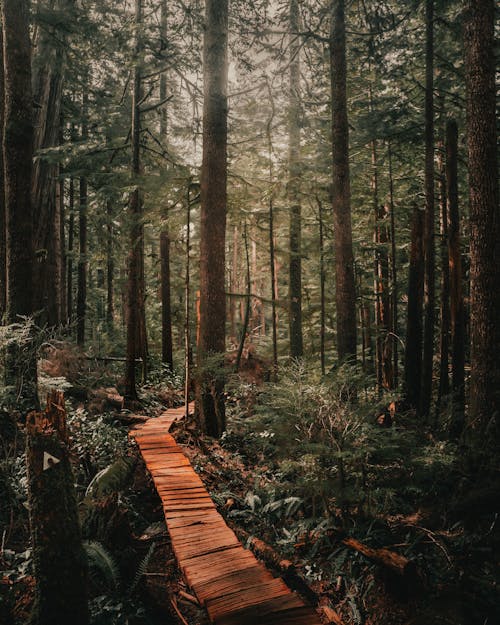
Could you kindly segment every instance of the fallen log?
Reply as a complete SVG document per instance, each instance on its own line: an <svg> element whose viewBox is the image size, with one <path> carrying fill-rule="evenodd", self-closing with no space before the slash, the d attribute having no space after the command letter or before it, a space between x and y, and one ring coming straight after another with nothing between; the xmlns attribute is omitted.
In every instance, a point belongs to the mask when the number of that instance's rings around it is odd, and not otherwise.
<svg viewBox="0 0 500 625"><path fill-rule="evenodd" d="M282 578L291 590L297 591L325 616L328 624L337 625L345 625L340 616L330 605L319 605L320 601L320 596L314 591L303 577L297 571L295 565L292 561L285 559L268 544L245 531L239 528L233 528L238 538L250 548L257 558L261 560L270 568L275 570L280 573Z"/></svg>
<svg viewBox="0 0 500 625"><path fill-rule="evenodd" d="M338 539L341 543L361 554L371 561L390 570L392 572L409 580L417 578L417 571L415 563L403 556L385 548L373 548L366 545L354 538L348 536L341 530L332 529L327 531L330 536Z"/></svg>

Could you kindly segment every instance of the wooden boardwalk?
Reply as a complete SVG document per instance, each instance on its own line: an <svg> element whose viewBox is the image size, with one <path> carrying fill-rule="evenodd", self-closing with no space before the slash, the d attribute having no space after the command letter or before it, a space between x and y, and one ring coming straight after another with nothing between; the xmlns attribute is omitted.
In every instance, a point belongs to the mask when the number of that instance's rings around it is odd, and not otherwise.
<svg viewBox="0 0 500 625"><path fill-rule="evenodd" d="M243 547L217 510L204 485L180 447L176 443L169 430L174 421L185 416L185 406L177 409L168 410L161 415L135 427L129 435L136 440L163 504L164 513L174 552L185 579L207 611L212 622L217 625L320 625L321 621L316 611L288 588L281 578L275 578L255 557L253 553Z"/></svg>

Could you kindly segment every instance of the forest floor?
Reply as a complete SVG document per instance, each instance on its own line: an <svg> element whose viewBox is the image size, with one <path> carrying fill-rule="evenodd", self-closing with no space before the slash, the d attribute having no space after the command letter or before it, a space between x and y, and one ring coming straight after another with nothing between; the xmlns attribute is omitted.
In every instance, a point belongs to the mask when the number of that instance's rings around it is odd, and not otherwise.
<svg viewBox="0 0 500 625"><path fill-rule="evenodd" d="M279 397L281 387L264 381L264 363L254 364L229 384L227 403L228 431L219 442L200 435L193 418L174 424L172 433L203 480L223 517L245 545L254 537L263 540L277 558L293 562L298 575L320 603L335 608L346 625L418 625L422 624L489 625L500 621L498 483L490 472L483 482L474 482L463 462L457 462L457 453L403 420L389 428L376 427L376 415L367 417L374 423L375 440L353 425L351 443L343 448L345 479L343 498L338 497L338 466L331 466L332 451L313 445L295 421L290 422L289 388ZM86 375L82 377L82 362L60 354L51 356L43 366L42 384L65 384L82 529L90 562L92 625L209 624L206 616L180 575L165 525L161 503L134 444L126 436L134 416L116 406L116 371L86 363ZM28 622L34 588L29 535L23 426L14 414L1 417L0 499L0 625L23 625ZM153 418L165 408L182 404L182 381L160 370L142 390L142 413ZM419 575L402 580L342 543L337 527L372 548L386 548L414 562ZM312 404L312 381L298 391ZM291 388L297 387L296 371L288 371Z"/></svg>

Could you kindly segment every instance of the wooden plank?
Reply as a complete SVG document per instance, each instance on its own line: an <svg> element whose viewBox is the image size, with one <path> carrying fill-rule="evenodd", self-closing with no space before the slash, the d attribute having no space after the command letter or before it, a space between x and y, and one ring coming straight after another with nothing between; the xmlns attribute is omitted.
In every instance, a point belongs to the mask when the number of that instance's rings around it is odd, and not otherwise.
<svg viewBox="0 0 500 625"><path fill-rule="evenodd" d="M173 549L184 576L198 598L206 607L211 621L218 625L320 625L320 620L315 611L289 590L281 578L276 578L259 562L251 552L243 548L232 530L227 526L206 489L201 478L194 470L182 449L168 431L175 420L184 416L184 406L164 413L133 428L129 435L138 445L154 484L161 499Z"/></svg>

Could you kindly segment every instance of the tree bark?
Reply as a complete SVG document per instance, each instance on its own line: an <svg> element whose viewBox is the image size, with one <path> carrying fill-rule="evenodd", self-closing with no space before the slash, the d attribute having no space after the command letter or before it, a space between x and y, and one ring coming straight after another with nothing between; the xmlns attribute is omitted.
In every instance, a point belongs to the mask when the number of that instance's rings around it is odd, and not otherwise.
<svg viewBox="0 0 500 625"><path fill-rule="evenodd" d="M411 408L418 410L420 403L422 355L422 315L424 270L423 245L424 213L415 206L412 223L409 273L405 359L404 375L405 386L404 391L406 401Z"/></svg>
<svg viewBox="0 0 500 625"><path fill-rule="evenodd" d="M4 156L6 231L6 276L7 288L6 295L7 323L20 323L23 317L33 315L33 273L34 269L33 218L30 188L32 173L34 131L31 80L31 49L29 31L29 6L27 0L3 0L2 7L4 74L4 93L5 99L3 148ZM17 386L17 391L33 409L38 407L36 361L36 356L33 345L28 341L24 355L18 347L10 351L6 365L7 381Z"/></svg>
<svg viewBox="0 0 500 625"><path fill-rule="evenodd" d="M107 218L106 229L106 257L107 289L106 318L108 331L113 332L114 326L114 273L115 267L113 251L113 205L111 200L108 200L106 204L106 214Z"/></svg>
<svg viewBox="0 0 500 625"><path fill-rule="evenodd" d="M3 30L0 26L0 325L3 325L6 311L6 290L7 286L6 281L7 270L6 265L6 218L4 172L3 140L4 132L4 102L5 98L4 87L4 71L3 48Z"/></svg>
<svg viewBox="0 0 500 625"><path fill-rule="evenodd" d="M162 360L173 372L173 357L172 334L171 302L170 281L170 240L168 230L163 230L160 235L161 280L162 321Z"/></svg>
<svg viewBox="0 0 500 625"><path fill-rule="evenodd" d="M465 53L467 132L471 235L470 246L471 310L471 368L470 425L483 435L489 429L496 443L500 443L500 367L498 361L500 350L500 325L499 321L500 301L500 215L497 170L497 138L495 104L495 75L494 30L495 6L493 0L469 0L467 4L465 27Z"/></svg>
<svg viewBox="0 0 500 625"><path fill-rule="evenodd" d="M390 219L391 262L391 279L392 283L391 302L392 338L394 388L398 388L399 380L398 337L399 330L398 327L398 287L397 274L396 241L395 210L394 193L391 144L389 140L388 145L389 183L389 197Z"/></svg>
<svg viewBox="0 0 500 625"><path fill-rule="evenodd" d="M288 200L290 207L289 243L290 247L289 274L289 316L290 354L292 358L301 358L303 354L302 309L301 212L300 189L300 70L299 9L298 0L290 0L289 11L290 42L289 109L288 129L289 139L288 168L289 172L288 189Z"/></svg>
<svg viewBox="0 0 500 625"><path fill-rule="evenodd" d="M74 480L70 462L69 437L67 430L63 394L54 390L47 399L47 408L43 413L31 412L27 419L27 448L28 492L35 581L35 600L31 623L35 625L58 625L71 622L75 625L89 625L87 578L87 558L82 545Z"/></svg>
<svg viewBox="0 0 500 625"><path fill-rule="evenodd" d="M67 318L69 323L71 324L73 317L73 268L74 246L74 224L75 220L74 209L74 178L70 177L69 186L68 210L69 214L68 235L67 266Z"/></svg>
<svg viewBox="0 0 500 625"><path fill-rule="evenodd" d="M136 358L141 357L145 368L147 354L145 349L144 306L144 256L143 252L144 236L142 218L142 203L138 178L141 172L140 151L141 127L140 108L142 85L140 58L142 47L142 42L139 31L142 23L142 0L135 0L135 52L133 76L132 109L132 144L131 177L135 186L129 198L130 238L130 246L128 260L127 306L127 337L125 377L125 403L137 401L136 376Z"/></svg>
<svg viewBox="0 0 500 625"><path fill-rule="evenodd" d="M337 337L337 348L339 361L355 360L357 343L356 334L356 292L355 288L350 196L349 155L349 132L347 114L346 71L345 0L333 0L332 5L330 44L332 107L332 135L333 169L332 201L334 220L336 287Z"/></svg>
<svg viewBox="0 0 500 625"><path fill-rule="evenodd" d="M325 375L326 371L326 292L325 250L324 237L324 225L323 204L317 195L316 197L318 208L319 234L320 256L320 341L320 362L322 375Z"/></svg>
<svg viewBox="0 0 500 625"><path fill-rule="evenodd" d="M446 185L448 228L448 254L450 289L450 319L451 341L452 379L452 419L451 434L455 437L459 437L464 427L465 397L465 343L466 339L465 324L465 313L462 281L463 277L460 235L460 221L458 199L458 128L455 120L449 120L446 126Z"/></svg>
<svg viewBox="0 0 500 625"><path fill-rule="evenodd" d="M61 275L57 265L58 249L58 239L55 235L59 225L59 208L57 204L56 191L59 166L38 153L42 150L59 146L63 88L67 49L67 31L60 26L62 18L56 18L50 23L45 23L37 30L33 63L33 95L35 103L35 152L38 156L34 162L32 186L32 199L34 211L34 240L37 257L35 268L35 308L41 312L42 321L55 326L62 321L60 301ZM74 0L52 0L48 7L54 15L63 14L73 7Z"/></svg>
<svg viewBox="0 0 500 625"><path fill-rule="evenodd" d="M441 324L440 331L440 362L438 395L436 405L436 415L438 418L444 400L449 394L449 353L450 331L450 276L448 254L448 212L447 203L446 180L443 161L443 152L444 146L440 140L438 150L439 187L440 205L440 235L441 269L441 303L440 320Z"/></svg>
<svg viewBox="0 0 500 625"><path fill-rule="evenodd" d="M86 309L87 307L87 210L88 190L87 179L81 176L79 184L79 247L78 270L77 297L77 308L76 312L77 322L77 343L80 347L84 347L85 341ZM84 122L84 129L82 129L82 138L86 136L86 125Z"/></svg>
<svg viewBox="0 0 500 625"><path fill-rule="evenodd" d="M435 236L434 179L434 99L433 95L434 83L434 0L426 0L426 53L425 118L425 213L424 236L424 321L422 375L422 386L419 410L420 414L424 419L428 417L430 411L432 396L434 342L435 308Z"/></svg>
<svg viewBox="0 0 500 625"><path fill-rule="evenodd" d="M198 348L198 381L196 391L196 413L202 431L213 436L220 436L225 429L224 382L223 359L225 348L226 297L225 292L225 243L227 188L227 72L228 0L206 0L206 24L204 40L204 101L203 124L203 152L201 178L200 276L200 338Z"/></svg>

